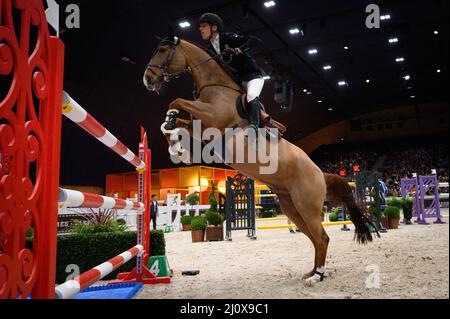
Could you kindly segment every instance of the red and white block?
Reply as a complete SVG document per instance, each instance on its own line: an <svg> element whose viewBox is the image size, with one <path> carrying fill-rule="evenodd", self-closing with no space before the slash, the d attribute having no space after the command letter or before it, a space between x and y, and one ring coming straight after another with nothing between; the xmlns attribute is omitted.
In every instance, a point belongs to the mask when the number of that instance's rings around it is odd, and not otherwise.
<svg viewBox="0 0 450 319"><path fill-rule="evenodd" d="M142 211L145 209L145 205L143 203L135 202L107 197L99 195L80 192L78 191L68 190L60 188L58 201L59 203L59 208L91 208L108 209L123 210Z"/></svg>
<svg viewBox="0 0 450 319"><path fill-rule="evenodd" d="M144 249L143 245L137 245L131 249L86 272L76 277L72 280L67 281L63 284L60 285L55 288L56 299L68 299L72 298L81 292L117 269L138 255L143 253Z"/></svg>
<svg viewBox="0 0 450 319"><path fill-rule="evenodd" d="M65 92L63 92L63 115L79 126L84 130L90 134L130 163L138 170L144 170L146 167L145 163L142 161L121 142L102 125L85 110Z"/></svg>

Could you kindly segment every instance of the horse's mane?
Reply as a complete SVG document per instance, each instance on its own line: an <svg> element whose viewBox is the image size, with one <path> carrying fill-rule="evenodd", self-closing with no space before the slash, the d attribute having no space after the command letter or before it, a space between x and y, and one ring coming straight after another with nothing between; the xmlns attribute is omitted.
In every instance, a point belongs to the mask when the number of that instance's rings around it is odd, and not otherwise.
<svg viewBox="0 0 450 319"><path fill-rule="evenodd" d="M218 64L219 68L220 66L224 72L230 77L232 81L236 84L242 89L242 85L238 80L229 66L222 61L224 60L216 58L218 59L213 59L214 62ZM207 48L200 44L193 41L187 40L183 38L180 40L182 40L200 49L206 53L210 58L218 57L217 53L213 52Z"/></svg>

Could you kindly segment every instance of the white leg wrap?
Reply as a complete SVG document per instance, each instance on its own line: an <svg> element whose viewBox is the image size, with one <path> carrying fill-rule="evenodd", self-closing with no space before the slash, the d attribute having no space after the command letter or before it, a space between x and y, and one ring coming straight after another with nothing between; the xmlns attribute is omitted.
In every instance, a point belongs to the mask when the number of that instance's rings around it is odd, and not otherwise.
<svg viewBox="0 0 450 319"><path fill-rule="evenodd" d="M174 113L179 114L180 112L181 111L174 109L172 109L168 111L167 113L168 117L171 113Z"/></svg>
<svg viewBox="0 0 450 319"><path fill-rule="evenodd" d="M180 129L178 128L174 130L169 131L165 129L165 125L167 125L167 122L166 122L161 125L161 130L164 135L176 135L178 138L178 135L180 131Z"/></svg>

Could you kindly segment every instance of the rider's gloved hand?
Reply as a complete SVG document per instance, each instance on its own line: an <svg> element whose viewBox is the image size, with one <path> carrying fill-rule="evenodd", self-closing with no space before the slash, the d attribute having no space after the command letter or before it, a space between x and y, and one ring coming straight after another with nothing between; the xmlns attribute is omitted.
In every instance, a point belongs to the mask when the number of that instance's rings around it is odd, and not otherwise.
<svg viewBox="0 0 450 319"><path fill-rule="evenodd" d="M236 50L232 48L227 48L223 51L222 55L224 60L228 62L231 62L232 60L237 54Z"/></svg>

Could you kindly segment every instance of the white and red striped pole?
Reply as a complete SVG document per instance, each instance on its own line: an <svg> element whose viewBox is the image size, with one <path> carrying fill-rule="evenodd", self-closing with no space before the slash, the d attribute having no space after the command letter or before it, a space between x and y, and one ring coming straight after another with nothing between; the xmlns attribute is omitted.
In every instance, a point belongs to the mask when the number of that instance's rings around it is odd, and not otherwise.
<svg viewBox="0 0 450 319"><path fill-rule="evenodd" d="M59 208L94 208L105 209L128 210L137 211L141 212L146 209L143 203L142 203L112 198L94 194L84 193L78 191L68 190L60 188L58 201L59 203Z"/></svg>
<svg viewBox="0 0 450 319"><path fill-rule="evenodd" d="M137 255L142 253L144 249L142 245L138 245L133 248L84 273L76 277L72 280L67 281L63 284L56 287L55 291L57 299L68 299L72 298L76 295L114 271L129 261Z"/></svg>
<svg viewBox="0 0 450 319"><path fill-rule="evenodd" d="M86 111L74 100L65 92L63 92L63 115L65 116L101 142L126 160L134 166L135 166L137 170L144 170L146 166L142 160L132 152L121 142L102 125Z"/></svg>

